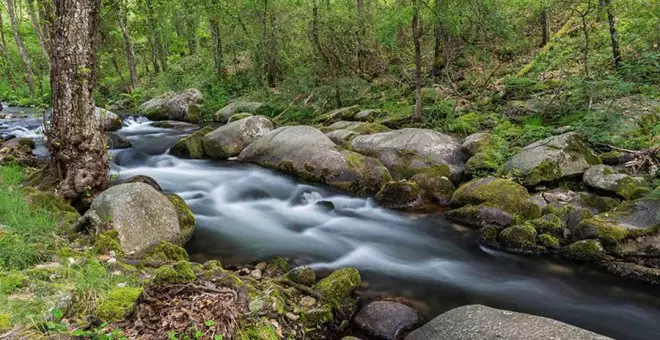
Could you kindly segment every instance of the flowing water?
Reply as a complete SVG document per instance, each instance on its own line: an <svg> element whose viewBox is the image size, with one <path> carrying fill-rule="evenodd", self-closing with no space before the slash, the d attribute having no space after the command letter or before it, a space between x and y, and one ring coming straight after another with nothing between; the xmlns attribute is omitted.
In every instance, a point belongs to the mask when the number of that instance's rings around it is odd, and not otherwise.
<svg viewBox="0 0 660 340"><path fill-rule="evenodd" d="M407 215L378 207L372 200L352 197L328 188L303 184L283 175L252 165L231 161L185 160L168 155L167 150L192 130L193 126L181 125L173 129L154 128L144 121L129 120L119 132L133 143L133 149L114 150L112 171L123 178L140 174L154 177L166 191L177 193L185 199L197 217L197 230L187 248L195 260L220 259L225 264L246 263L281 255L297 264L310 265L323 275L342 266L354 266L360 269L365 283L358 293L366 300L387 297L405 300L430 318L452 308L472 302L549 317L620 339L660 339L660 288L623 281L580 266L539 258L521 257L478 247L473 231L444 220L441 215Z"/></svg>

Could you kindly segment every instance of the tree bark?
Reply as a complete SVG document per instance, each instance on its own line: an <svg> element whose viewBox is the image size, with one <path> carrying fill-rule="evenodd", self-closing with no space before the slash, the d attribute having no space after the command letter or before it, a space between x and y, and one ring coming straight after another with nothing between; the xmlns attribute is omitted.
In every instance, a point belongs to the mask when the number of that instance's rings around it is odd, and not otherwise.
<svg viewBox="0 0 660 340"><path fill-rule="evenodd" d="M97 48L99 32L101 0L54 0L55 18L50 27L52 40L50 48L52 57L51 80L52 112L51 123L47 130L48 146L54 163L63 179L59 185L58 192L61 196L85 206L91 203L91 198L106 187L108 182L108 158L103 136L100 126L100 120L96 117L93 93L97 72Z"/></svg>
<svg viewBox="0 0 660 340"><path fill-rule="evenodd" d="M415 85L415 108L413 114L413 120L418 121L422 121L422 82L421 59L421 39L422 31L419 18L419 0L412 0L413 6L412 28L413 40L415 48L415 73L414 77Z"/></svg>
<svg viewBox="0 0 660 340"><path fill-rule="evenodd" d="M612 50L613 56L613 61L616 68L620 68L621 56L618 41L618 35L616 27L615 18L612 8L611 4L611 0L604 0L604 5L605 3L608 19L609 29L610 33Z"/></svg>
<svg viewBox="0 0 660 340"><path fill-rule="evenodd" d="M216 18L212 18L209 20L210 30L211 28L212 43L214 62L214 67L215 73L218 78L221 78L223 74L223 56L221 35L219 22Z"/></svg>
<svg viewBox="0 0 660 340"><path fill-rule="evenodd" d="M7 9L12 29L12 32L19 51L19 53L24 64L26 71L26 75L25 80L28 86L31 95L35 94L34 93L33 86L33 73L32 69L25 47L21 38L18 31L18 22L15 13L13 0L6 0Z"/></svg>
<svg viewBox="0 0 660 340"><path fill-rule="evenodd" d="M133 46L126 24L125 14L120 12L119 16L118 21L122 35L124 40L125 48L125 52L128 64L131 81L131 90L134 90L138 84L138 80L136 66L136 61Z"/></svg>
<svg viewBox="0 0 660 340"><path fill-rule="evenodd" d="M540 46L543 47L549 43L550 36L549 23L549 17L548 10L547 8L543 8L540 17L540 21L542 32L542 41Z"/></svg>
<svg viewBox="0 0 660 340"><path fill-rule="evenodd" d="M1 29L4 25L1 13L0 12L0 51L2 58L0 62L0 66L2 66L7 80L11 87L14 91L14 84L11 72L10 62L8 57L7 50L6 45L7 47L6 40L4 34L4 30Z"/></svg>

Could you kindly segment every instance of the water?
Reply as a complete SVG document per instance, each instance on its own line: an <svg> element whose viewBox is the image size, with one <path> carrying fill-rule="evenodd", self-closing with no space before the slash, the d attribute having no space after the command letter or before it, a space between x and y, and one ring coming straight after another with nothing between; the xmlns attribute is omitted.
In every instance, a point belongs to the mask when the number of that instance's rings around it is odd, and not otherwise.
<svg viewBox="0 0 660 340"><path fill-rule="evenodd" d="M250 164L178 159L165 152L182 137L190 133L194 127L183 124L174 129L162 129L131 120L119 132L132 142L134 149L113 151L113 170L123 178L140 174L154 177L165 190L182 195L196 215L199 226L187 248L195 260L220 259L225 264L244 263L281 255L298 264L309 264L322 274L343 266L354 266L360 269L365 285L358 292L366 300L386 296L405 300L430 318L456 306L475 303L546 316L620 339L660 339L660 288L628 282L575 265L541 258L527 258L481 248L477 244L473 232L443 219L441 215L407 215L380 208L372 200L350 197L328 188L300 184L288 177ZM331 201L336 209L330 209L319 201Z"/></svg>

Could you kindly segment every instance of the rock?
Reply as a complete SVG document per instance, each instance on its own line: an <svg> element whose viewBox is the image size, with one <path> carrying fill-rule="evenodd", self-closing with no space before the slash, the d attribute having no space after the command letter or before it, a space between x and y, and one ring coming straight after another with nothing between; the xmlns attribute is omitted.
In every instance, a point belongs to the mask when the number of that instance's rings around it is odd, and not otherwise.
<svg viewBox="0 0 660 340"><path fill-rule="evenodd" d="M287 312L285 315L287 319L288 319L294 322L297 321L300 317L290 312Z"/></svg>
<svg viewBox="0 0 660 340"><path fill-rule="evenodd" d="M445 217L450 220L463 225L474 228L493 227L497 229L501 229L510 225L513 223L514 217L509 213L499 208L492 207L485 205L479 205L477 206L470 205L455 209L445 212Z"/></svg>
<svg viewBox="0 0 660 340"><path fill-rule="evenodd" d="M645 179L641 177L633 177L626 174L616 172L612 167L605 165L595 165L588 169L583 176L583 181L591 187L597 190L607 192L613 193L627 200L638 198L648 193L649 191L645 184Z"/></svg>
<svg viewBox="0 0 660 340"><path fill-rule="evenodd" d="M375 196L375 198L383 207L393 209L405 209L418 208L427 204L428 203L423 192L415 181L402 180L400 181L391 181L385 184L379 192Z"/></svg>
<svg viewBox="0 0 660 340"><path fill-rule="evenodd" d="M405 305L398 303L386 301L376 301L368 304L360 310L354 319L355 324L364 332L378 339L393 340L401 338L407 332L420 324L422 320L415 310Z"/></svg>
<svg viewBox="0 0 660 340"><path fill-rule="evenodd" d="M583 192L575 192L563 189L555 189L550 191L544 192L541 195L545 203L544 212L555 215L560 218L567 228L572 229L584 219L590 218L594 215L608 211L619 205L620 201L616 199L607 197L602 197L591 193Z"/></svg>
<svg viewBox="0 0 660 340"><path fill-rule="evenodd" d="M108 137L108 141L109 149L123 149L130 148L133 146L132 145L129 140L120 135L116 132L109 132L107 136Z"/></svg>
<svg viewBox="0 0 660 340"><path fill-rule="evenodd" d="M543 234L548 234L560 237L563 235L564 225L563 221L558 217L554 215L550 214L546 214L546 215L528 222L538 233Z"/></svg>
<svg viewBox="0 0 660 340"><path fill-rule="evenodd" d="M505 170L520 179L525 186L534 186L540 183L546 183L569 177L581 175L592 165L600 164L600 160L576 133L567 133L562 135L550 137L536 142L525 147L505 164Z"/></svg>
<svg viewBox="0 0 660 340"><path fill-rule="evenodd" d="M582 240L573 243L563 249L562 250L562 254L566 257L575 260L581 261L596 262L604 258L605 254L605 250L599 242L595 240Z"/></svg>
<svg viewBox="0 0 660 340"><path fill-rule="evenodd" d="M477 133L470 135L465 138L462 145L464 149L468 152L468 155L473 156L482 151L491 143L492 137L491 133Z"/></svg>
<svg viewBox="0 0 660 340"><path fill-rule="evenodd" d="M118 130L122 128L122 121L120 117L116 114L108 110L102 108L96 107L95 112L96 117L101 120L101 128L105 131L114 131Z"/></svg>
<svg viewBox="0 0 660 340"><path fill-rule="evenodd" d="M218 111L214 115L214 121L223 123L228 122L230 118L234 115L238 113L254 113L265 104L258 102L239 101L235 101L227 105Z"/></svg>
<svg viewBox="0 0 660 340"><path fill-rule="evenodd" d="M354 132L361 135L365 135L377 133L390 131L389 127L376 123L360 122L348 121L339 121L327 127L322 128L321 131L326 132L330 132L338 130L346 130Z"/></svg>
<svg viewBox="0 0 660 340"><path fill-rule="evenodd" d="M491 152L486 151L482 152L478 152L473 156L469 158L466 164L467 166L466 171L470 176L478 177L482 174L489 174L497 172L499 167L499 163L496 155Z"/></svg>
<svg viewBox="0 0 660 340"><path fill-rule="evenodd" d="M286 274L287 278L296 283L308 286L312 286L316 281L316 275L314 271L311 267L303 266L301 267L296 267Z"/></svg>
<svg viewBox="0 0 660 340"><path fill-rule="evenodd" d="M479 236L479 243L483 245L495 248L499 248L499 244L497 240L497 235L498 237L499 232L497 228L492 226L485 226L478 230Z"/></svg>
<svg viewBox="0 0 660 340"><path fill-rule="evenodd" d="M442 314L432 320L425 325L409 334L404 340L453 340L457 339L466 340L498 339L517 340L563 339L580 340L604 340L610 338L548 318L522 313L496 309L481 305L469 305L456 308Z"/></svg>
<svg viewBox="0 0 660 340"><path fill-rule="evenodd" d="M436 175L448 177L455 183L459 181L465 168L466 155L461 145L453 137L431 130L407 128L393 131L355 137L351 144L353 150L362 154L378 158L390 171L395 179L407 179L418 173L430 172Z"/></svg>
<svg viewBox="0 0 660 340"><path fill-rule="evenodd" d="M320 293L326 298L336 302L340 302L348 297L359 287L361 280L358 270L354 268L346 267L337 270L327 277L319 281L314 287Z"/></svg>
<svg viewBox="0 0 660 340"><path fill-rule="evenodd" d="M383 184L391 180L388 170L376 159L363 156L357 153L341 149L320 131L312 127L306 126L285 126L272 131L251 144L243 150L239 156L239 161L256 163L271 168L311 181L327 184L353 193L365 195L372 195L379 191Z"/></svg>
<svg viewBox="0 0 660 340"><path fill-rule="evenodd" d="M482 204L501 209L514 215L518 215L524 218L531 219L536 218L541 216L538 206L532 201L531 197L526 188L510 180L493 177L471 180L461 186L453 193L451 202L453 206L478 205Z"/></svg>
<svg viewBox="0 0 660 340"><path fill-rule="evenodd" d="M237 121L253 116L253 114L249 113L240 113L232 115L228 120L227 123L231 123Z"/></svg>
<svg viewBox="0 0 660 340"><path fill-rule="evenodd" d="M185 245L191 238L194 232L196 225L196 220L194 215L190 209L187 205L183 198L178 195L174 194L166 194L166 196L169 200L174 206L176 210L180 228L181 232L179 236L175 240L177 244Z"/></svg>
<svg viewBox="0 0 660 340"><path fill-rule="evenodd" d="M32 152L32 147L29 145L34 145L34 141L30 139L25 138L14 138L0 145L0 164L5 163L15 163L25 165L31 165L35 163L35 158ZM28 140L32 142L31 144L26 143Z"/></svg>
<svg viewBox="0 0 660 340"><path fill-rule="evenodd" d="M618 262L610 262L605 265L605 267L609 272L622 278L631 279L657 285L660 284L660 269L642 266L634 263Z"/></svg>
<svg viewBox="0 0 660 340"><path fill-rule="evenodd" d="M336 144L339 146L349 146L352 139L359 135L358 133L344 129L335 130L324 134L329 138Z"/></svg>
<svg viewBox="0 0 660 340"><path fill-rule="evenodd" d="M258 269L254 269L250 274L251 277L255 279L260 280L262 277L262 270Z"/></svg>
<svg viewBox="0 0 660 340"><path fill-rule="evenodd" d="M188 136L182 139L173 147L171 148L170 153L171 154L178 157L185 158L199 159L204 157L205 154L203 146L203 139L205 136L213 131L213 129L209 127L205 127Z"/></svg>
<svg viewBox="0 0 660 340"><path fill-rule="evenodd" d="M367 121L371 122L378 118L382 117L384 114L381 110L375 109L365 109L367 110L362 110L357 113L353 116L353 120L360 121Z"/></svg>
<svg viewBox="0 0 660 340"><path fill-rule="evenodd" d="M273 125L271 121L263 116L251 116L225 125L204 136L202 142L205 155L215 159L223 159L238 156L245 147L273 130Z"/></svg>
<svg viewBox="0 0 660 340"><path fill-rule="evenodd" d="M500 245L509 250L516 251L520 251L533 250L536 246L536 237L537 233L534 228L527 224L523 224L521 225L517 225L505 228L498 236L498 241Z"/></svg>
<svg viewBox="0 0 660 340"><path fill-rule="evenodd" d="M310 307L314 306L317 302L318 301L314 298L310 296L304 296L300 301L300 305L301 305L305 307Z"/></svg>
<svg viewBox="0 0 660 340"><path fill-rule="evenodd" d="M360 111L358 106L350 106L352 107L347 107L336 109L321 115L318 117L317 121L326 124L330 124L340 120L346 120L351 119Z"/></svg>
<svg viewBox="0 0 660 340"><path fill-rule="evenodd" d="M201 118L201 104L203 100L203 95L199 90L192 88L179 93L167 93L157 98L152 99L144 103L138 108L138 112L151 120L159 121L164 120L174 120L195 123L199 122Z"/></svg>
<svg viewBox="0 0 660 340"><path fill-rule="evenodd" d="M17 148L22 147L27 149L32 150L35 148L36 144L34 140L30 138L19 137L21 138L16 138L10 139L4 142L1 147L4 148Z"/></svg>
<svg viewBox="0 0 660 340"><path fill-rule="evenodd" d="M447 205L450 203L452 195L455 192L456 188L452 182L446 176L438 176L431 173L422 173L414 175L411 179L411 181L417 183L422 191L426 200L442 205Z"/></svg>
<svg viewBox="0 0 660 340"><path fill-rule="evenodd" d="M144 183L149 185L153 188L160 192L164 191L163 190L156 180L150 177L143 175L138 175L125 179L124 179L117 181L115 185L130 183Z"/></svg>
<svg viewBox="0 0 660 340"><path fill-rule="evenodd" d="M122 251L128 254L142 255L151 247L166 241L183 246L184 232L180 226L177 211L175 207L168 198L147 184L141 183L128 183L111 187L95 198L88 213L95 212L104 221L108 221L108 227L116 231Z"/></svg>

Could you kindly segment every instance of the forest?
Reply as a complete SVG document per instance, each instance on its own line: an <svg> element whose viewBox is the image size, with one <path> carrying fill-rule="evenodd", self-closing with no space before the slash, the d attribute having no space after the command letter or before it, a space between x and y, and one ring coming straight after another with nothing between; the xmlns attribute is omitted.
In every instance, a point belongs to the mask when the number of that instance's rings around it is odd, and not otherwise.
<svg viewBox="0 0 660 340"><path fill-rule="evenodd" d="M660 338L660 138L660 1L645 0L0 0L0 339L320 339L367 340Z"/></svg>

